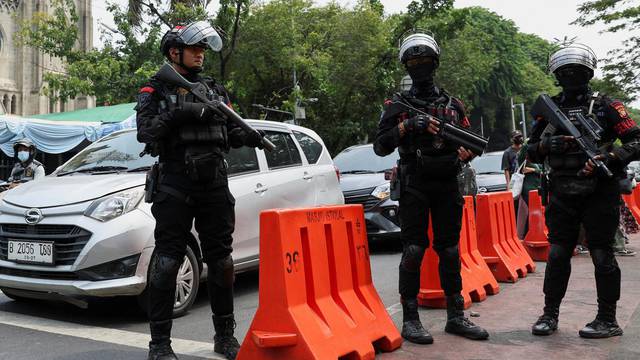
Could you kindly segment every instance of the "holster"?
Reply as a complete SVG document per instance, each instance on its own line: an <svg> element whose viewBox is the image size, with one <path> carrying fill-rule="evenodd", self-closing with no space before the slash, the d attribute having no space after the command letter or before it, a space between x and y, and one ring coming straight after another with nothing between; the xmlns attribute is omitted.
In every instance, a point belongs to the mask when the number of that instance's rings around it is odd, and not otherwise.
<svg viewBox="0 0 640 360"><path fill-rule="evenodd" d="M402 171L399 159L397 162L397 166L393 169L390 181L390 199L396 201L400 200L403 185L402 182Z"/></svg>
<svg viewBox="0 0 640 360"><path fill-rule="evenodd" d="M158 181L159 177L159 164L155 162L147 172L146 180L145 185L145 202L152 203L154 196L157 192Z"/></svg>

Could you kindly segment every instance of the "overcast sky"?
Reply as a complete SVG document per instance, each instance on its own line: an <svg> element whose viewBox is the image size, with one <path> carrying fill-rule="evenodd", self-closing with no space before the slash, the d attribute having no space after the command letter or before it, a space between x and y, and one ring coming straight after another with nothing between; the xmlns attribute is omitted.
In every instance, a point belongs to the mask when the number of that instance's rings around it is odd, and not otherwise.
<svg viewBox="0 0 640 360"><path fill-rule="evenodd" d="M584 0L539 0L533 1L525 0L455 0L455 7L481 6L487 8L505 18L513 20L522 32L535 34L552 42L554 38L573 37L578 37L578 40L592 47L600 59L606 57L608 52L620 46L622 42L628 34L623 32L618 34L598 34L602 27L597 26L585 28L569 24L578 17L576 8ZM99 37L101 27L99 23L113 24L111 17L102 1L94 1L94 45L99 47L101 43ZM411 0L381 0L387 13L395 13L404 11ZM338 0L337 2L346 5L356 3L352 0ZM215 11L218 3L214 0L210 10ZM330 0L315 0L319 4L326 4ZM120 4L125 4L128 0L115 0ZM633 104L636 108L640 107L640 100Z"/></svg>

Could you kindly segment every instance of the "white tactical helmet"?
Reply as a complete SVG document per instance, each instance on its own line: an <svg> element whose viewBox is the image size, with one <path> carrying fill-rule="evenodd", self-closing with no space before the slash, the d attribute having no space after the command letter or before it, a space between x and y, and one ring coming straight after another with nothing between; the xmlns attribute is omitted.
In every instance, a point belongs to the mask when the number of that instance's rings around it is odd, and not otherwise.
<svg viewBox="0 0 640 360"><path fill-rule="evenodd" d="M591 48L586 45L578 43L573 43L564 46L550 55L548 67L550 73L554 73L561 67L567 65L581 65L586 67L593 71L597 68L597 58L595 53Z"/></svg>
<svg viewBox="0 0 640 360"><path fill-rule="evenodd" d="M401 43L399 53L399 61L404 64L409 57L426 56L432 56L439 60L440 52L440 48L433 37L424 33L415 33L406 37Z"/></svg>

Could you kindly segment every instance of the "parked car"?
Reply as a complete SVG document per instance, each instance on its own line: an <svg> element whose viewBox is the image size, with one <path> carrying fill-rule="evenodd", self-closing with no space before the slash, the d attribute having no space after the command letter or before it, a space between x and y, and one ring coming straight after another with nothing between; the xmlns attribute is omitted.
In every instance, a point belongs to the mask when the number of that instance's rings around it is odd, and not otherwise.
<svg viewBox="0 0 640 360"><path fill-rule="evenodd" d="M0 211L0 289L12 299L31 298L63 300L79 306L87 306L86 299L91 297L140 296L145 289L149 262L154 246L154 222L149 205L143 201L145 172L157 160L147 155L139 157L144 145L137 142L135 130L125 130L110 135L87 147L44 179L27 183L1 194ZM236 199L236 226L234 234L234 256L236 272L258 267L259 237L259 213L264 209L306 207L344 203L332 159L320 137L313 131L299 126L263 121L250 121L251 125L266 132L267 136L277 147L273 153L246 147L234 149L225 157L228 167L230 189ZM174 308L176 315L185 313L194 301L200 281L206 278L206 266L202 262L196 231L188 242L188 251L178 275L176 302Z"/></svg>
<svg viewBox="0 0 640 360"><path fill-rule="evenodd" d="M640 161L632 161L627 165L628 167L628 171L634 174L635 180L638 182L640 182Z"/></svg>
<svg viewBox="0 0 640 360"><path fill-rule="evenodd" d="M340 173L340 186L343 192L345 203L350 204L363 204L367 233L371 238L391 237L398 237L400 233L398 213L398 202L390 199L390 183L385 178L385 172L389 171L395 166L399 156L397 150L385 157L380 157L374 153L372 144L352 146L344 150L334 158L334 163Z"/></svg>
<svg viewBox="0 0 640 360"><path fill-rule="evenodd" d="M505 191L507 188L504 172L501 168L503 151L484 153L482 156L477 157L471 161L471 167L476 171L476 181L479 194L490 192Z"/></svg>

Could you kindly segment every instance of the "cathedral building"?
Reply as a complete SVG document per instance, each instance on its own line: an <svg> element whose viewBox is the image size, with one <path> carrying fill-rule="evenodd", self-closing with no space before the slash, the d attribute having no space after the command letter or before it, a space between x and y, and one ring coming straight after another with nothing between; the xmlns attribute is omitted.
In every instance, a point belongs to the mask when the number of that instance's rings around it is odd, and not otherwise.
<svg viewBox="0 0 640 360"><path fill-rule="evenodd" d="M18 28L20 20L30 20L34 14L41 12L50 13L53 9L52 0L0 0L0 102L9 114L24 116L74 110L95 107L95 97L80 96L65 103L53 102L43 95L43 75L48 72L64 72L64 64L59 58L55 58L27 46L18 46L14 40L14 35ZM79 38L76 44L77 49L89 50L93 48L92 39L93 34L92 0L74 0L78 16ZM0 114L3 109L0 105Z"/></svg>

